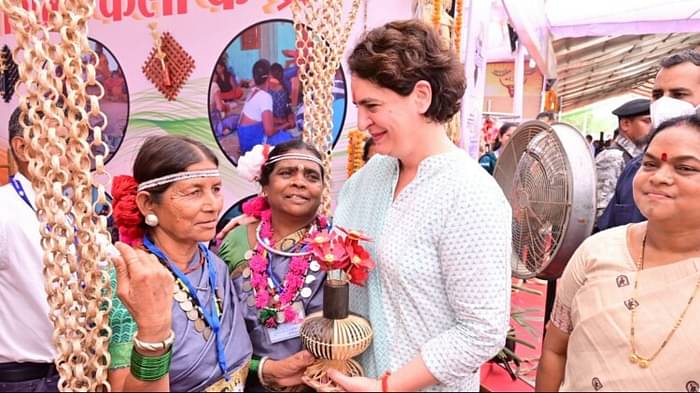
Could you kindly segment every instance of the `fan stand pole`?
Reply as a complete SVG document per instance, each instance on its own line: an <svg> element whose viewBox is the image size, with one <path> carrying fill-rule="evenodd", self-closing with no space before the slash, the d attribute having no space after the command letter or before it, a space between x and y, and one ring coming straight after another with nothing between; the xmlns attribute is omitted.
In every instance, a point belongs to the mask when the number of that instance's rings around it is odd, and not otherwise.
<svg viewBox="0 0 700 393"><path fill-rule="evenodd" d="M546 328L547 324L550 320L555 300L556 292L556 284L557 280L547 280L546 300L545 309L543 332L542 336L544 343L544 338L546 334Z"/></svg>

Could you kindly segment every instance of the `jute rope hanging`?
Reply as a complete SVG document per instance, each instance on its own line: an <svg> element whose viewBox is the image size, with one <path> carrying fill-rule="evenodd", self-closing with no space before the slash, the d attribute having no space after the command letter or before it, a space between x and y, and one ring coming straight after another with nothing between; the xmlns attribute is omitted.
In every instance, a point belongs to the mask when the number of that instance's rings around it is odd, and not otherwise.
<svg viewBox="0 0 700 393"><path fill-rule="evenodd" d="M63 391L106 391L110 389L107 377L109 361L108 344L111 333L107 322L111 303L106 247L109 237L106 228L106 216L97 216L94 211L92 187L96 187L98 196L96 203L108 206L104 186L93 182L95 175L110 181L104 167L104 158L109 151L102 138L102 131L107 125L107 119L100 109L98 100L105 93L96 79L97 55L90 49L87 34L88 21L93 12L94 2L89 0L58 0L56 11L50 11L45 27L41 25L37 13L44 9L52 9L48 1L36 3L38 11L24 10L21 0L0 0L0 7L10 20L18 42L13 54L19 68L20 81L18 87L21 112L20 123L24 129L24 137L29 143L29 169L33 179L32 184L37 193L35 202L42 240L45 285L50 311L49 317L54 327L53 340L57 350L55 362L60 375L59 389ZM90 171L93 159L96 167L94 176ZM98 91L96 95L87 93L88 89ZM91 131L93 139L88 143Z"/></svg>
<svg viewBox="0 0 700 393"><path fill-rule="evenodd" d="M445 47L452 47L461 62L461 36L463 13L463 1L457 0L454 21L445 10L445 5L442 0L415 0L414 4L415 16L427 23L431 24L440 36ZM451 118L445 125L447 136L457 145L461 142L461 110Z"/></svg>
<svg viewBox="0 0 700 393"><path fill-rule="evenodd" d="M360 0L352 0L350 12L343 24L343 1L311 0L294 0L292 6L294 25L297 41L299 77L303 89L304 121L303 137L305 141L314 145L321 151L327 178L323 192L321 209L322 213L328 215L331 209L330 183L331 165L332 133L333 126L332 119L333 88L335 76L347 43L350 32L359 10Z"/></svg>

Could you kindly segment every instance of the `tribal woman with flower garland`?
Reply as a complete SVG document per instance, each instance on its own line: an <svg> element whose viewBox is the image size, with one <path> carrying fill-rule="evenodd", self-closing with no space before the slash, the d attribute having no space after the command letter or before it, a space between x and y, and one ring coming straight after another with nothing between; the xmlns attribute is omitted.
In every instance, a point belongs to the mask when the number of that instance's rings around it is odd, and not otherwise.
<svg viewBox="0 0 700 393"><path fill-rule="evenodd" d="M115 176L113 187L114 216L122 243L116 243L122 258L115 258L116 276L112 280L115 295L110 316L112 335L110 346L111 359L109 380L114 391L242 391L248 371L252 348L240 310L236 289L229 278L227 266L203 245L214 237L218 218L222 208L221 182L216 155L202 143L183 137L159 136L146 139L134 162L133 176Z"/></svg>
<svg viewBox="0 0 700 393"><path fill-rule="evenodd" d="M322 289L325 276L310 247L311 238L316 233L328 229L329 224L325 217L317 215L321 200L324 178L321 156L315 148L296 139L273 147L258 145L239 160L238 172L248 180L258 182L262 187L262 195L244 204L243 210L246 215L256 217L258 222L237 227L224 239L218 254L229 264L240 299L240 304L253 345L253 368L258 372L249 374L246 390L255 391L284 388L295 389L303 387L301 378L305 370L315 359L309 352L303 351L299 330L305 316L322 309Z"/></svg>

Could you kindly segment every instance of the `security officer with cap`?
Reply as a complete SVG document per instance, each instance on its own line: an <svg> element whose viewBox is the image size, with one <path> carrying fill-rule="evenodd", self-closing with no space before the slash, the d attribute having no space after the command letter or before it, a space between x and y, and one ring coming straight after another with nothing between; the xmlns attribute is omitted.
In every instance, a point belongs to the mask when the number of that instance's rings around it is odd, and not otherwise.
<svg viewBox="0 0 700 393"><path fill-rule="evenodd" d="M614 194L617 181L627 162L642 153L646 144L651 127L650 108L650 99L634 99L615 109L612 113L618 117L618 126L615 139L610 147L599 154L596 158L597 186L597 213L596 218L602 214Z"/></svg>

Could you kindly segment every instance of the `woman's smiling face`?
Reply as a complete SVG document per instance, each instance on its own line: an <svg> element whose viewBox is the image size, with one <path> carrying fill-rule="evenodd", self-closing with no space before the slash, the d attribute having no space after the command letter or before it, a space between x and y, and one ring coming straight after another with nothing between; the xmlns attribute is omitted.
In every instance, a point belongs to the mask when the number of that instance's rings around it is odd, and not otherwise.
<svg viewBox="0 0 700 393"><path fill-rule="evenodd" d="M650 220L676 220L680 226L685 222L700 222L700 158L700 130L688 124L681 123L663 130L653 138L643 159L641 167L634 179L634 198L642 214Z"/></svg>

